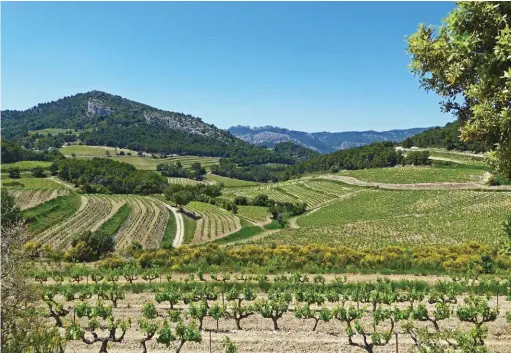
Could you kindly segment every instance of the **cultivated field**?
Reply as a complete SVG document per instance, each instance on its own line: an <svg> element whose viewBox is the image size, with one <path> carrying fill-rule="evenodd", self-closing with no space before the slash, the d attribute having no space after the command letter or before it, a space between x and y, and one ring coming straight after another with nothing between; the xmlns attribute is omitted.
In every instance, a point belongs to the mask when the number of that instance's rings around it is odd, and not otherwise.
<svg viewBox="0 0 511 353"><path fill-rule="evenodd" d="M477 241L491 245L501 244L505 237L502 225L511 208L511 193L505 192L457 191L387 191L363 189L345 199L299 217L297 221L299 229L286 229L259 241L266 243L270 242L292 244L300 244L317 243L331 245L343 245L354 248L375 248L391 245L413 246L418 244L425 245L436 245L455 244L471 241Z"/></svg>
<svg viewBox="0 0 511 353"><path fill-rule="evenodd" d="M484 176L485 170L481 168L462 166L453 167L413 166L400 166L391 168L380 168L359 170L345 171L340 172L339 175L353 177L362 181L403 184L424 183L447 182L481 182Z"/></svg>
<svg viewBox="0 0 511 353"><path fill-rule="evenodd" d="M183 178L169 177L167 181L171 184L190 185L194 185L201 184L207 183L206 182L194 180L193 179Z"/></svg>
<svg viewBox="0 0 511 353"><path fill-rule="evenodd" d="M65 220L36 235L33 239L44 244L49 244L56 249L64 249L70 246L74 237L86 231L95 231L106 221L115 214L124 203L121 199L107 196L89 195L87 196L80 196L81 200L81 205L77 212Z"/></svg>
<svg viewBox="0 0 511 353"><path fill-rule="evenodd" d="M259 183L255 182L236 179L226 177L213 174L208 174L206 178L208 180L212 182L219 183L223 183L226 188L234 187L238 187L251 186L262 185Z"/></svg>
<svg viewBox="0 0 511 353"><path fill-rule="evenodd" d="M65 249L71 244L73 237L87 230L94 231L114 215L121 206L127 203L130 208L130 213L115 235L116 247L121 250L132 245L132 241L138 241L145 249L158 248L163 237L169 216L169 211L163 202L149 197L133 195L89 195L80 197L80 205L78 210L70 216L36 235L34 239L44 244L48 243L56 248ZM31 193L32 199L24 202L35 204L35 199L41 195L47 195L49 191L68 195L69 189L42 189L40 190L20 191L21 195ZM25 208L34 206L26 206Z"/></svg>
<svg viewBox="0 0 511 353"><path fill-rule="evenodd" d="M116 196L116 197L128 203L131 209L130 214L115 236L117 249L123 249L131 246L133 241L138 241L144 248L151 249L158 248L163 237L169 216L174 217L173 215L169 215L169 211L163 202L152 198L132 195Z"/></svg>
<svg viewBox="0 0 511 353"><path fill-rule="evenodd" d="M29 174L21 174L21 178L13 179L6 177L3 174L1 180L2 186L15 189L24 189L22 190L31 189L60 189L66 187L60 183L56 182L49 178L37 178L33 177Z"/></svg>
<svg viewBox="0 0 511 353"><path fill-rule="evenodd" d="M189 337L202 337L194 342L185 342L180 352L225 352L221 342L227 336L235 343L238 352L364 352L364 341L368 343L379 338L380 345L374 347L375 353L408 352L413 351L418 329L426 329L429 333L455 330L466 335L476 324L469 313L485 313L483 327L488 329L484 342L491 352L507 353L511 352L508 342L511 338L511 323L506 318L511 310L511 301L501 296L499 301L494 294L506 287L497 278L492 288L482 281L474 284L455 283L443 278L441 285L431 281L404 281L376 280L371 276L357 275L357 280L348 275L347 282L341 277L325 281L327 276L305 276L300 274L273 276L245 276L248 281L237 282L238 275L227 280L223 286L218 283L225 277L204 275L203 281L187 277L185 281L176 274L171 274L168 284L165 279L169 273L156 273L142 282L140 272L135 286L125 282L113 286L105 280L99 280L99 287L92 284L72 285L39 285L49 293L54 293L51 300L40 303L43 310L48 311L47 305L54 307L61 304L70 310L59 318L68 325L75 316L76 322L85 327L90 319L74 308L93 307L99 305L98 298L102 296L101 307L108 318L132 321L121 342L110 342L108 352L142 352L141 340L146 336L143 324L149 322L161 328L165 319L172 329L177 325L170 317L180 317L188 327ZM146 342L148 352L174 352L180 341L170 342L168 348L157 339L163 333L156 329L156 335ZM80 340L69 340L65 351L84 353L98 350L100 345L87 345ZM108 331L95 327L94 332L104 338ZM94 295L87 295L87 289L100 288ZM48 316L48 323L55 325L55 318ZM353 333L350 341L347 336L348 326ZM120 326L115 332L118 338L121 333ZM371 337L372 331L380 334ZM66 283L72 279L64 276ZM441 340L443 347L448 343ZM110 273L104 273L107 279ZM163 283L158 277L164 277ZM477 302L479 309L474 309Z"/></svg>
<svg viewBox="0 0 511 353"><path fill-rule="evenodd" d="M270 221L268 212L265 207L253 206L238 206L237 215L255 223L267 223Z"/></svg>
<svg viewBox="0 0 511 353"><path fill-rule="evenodd" d="M11 163L7 163L1 164L1 169L2 173L8 172L9 170L15 168L19 168L21 172L22 171L29 171L35 168L39 168L46 169L50 168L51 162L43 161L18 161L20 162Z"/></svg>
<svg viewBox="0 0 511 353"><path fill-rule="evenodd" d="M233 188L224 190L224 195L232 197L237 196L243 196L252 199L258 195L264 194L275 201L296 203L297 202L306 202L309 209L316 208L331 202L340 197L344 197L345 194L353 192L353 189L334 181L330 181L318 179L306 178L252 187Z"/></svg>
<svg viewBox="0 0 511 353"><path fill-rule="evenodd" d="M74 153L77 158L86 158L101 157L110 158L114 160L134 165L137 169L148 170L156 170L156 165L163 163L173 163L180 161L185 168L189 168L193 163L198 162L205 168L218 163L219 158L215 157L181 156L177 156L166 158L151 158L151 154L144 153L144 156L138 156L137 152L131 150L118 148L98 146L76 145L71 145L60 148L59 151L67 157L70 157ZM124 150L125 155L123 156L117 154ZM107 151L110 155L110 157L106 156ZM127 155L128 151L132 155Z"/></svg>
<svg viewBox="0 0 511 353"><path fill-rule="evenodd" d="M9 192L15 197L16 205L22 210L34 207L48 201L56 198L60 196L64 196L69 194L69 190L64 188L46 188L48 189L43 189L13 190Z"/></svg>
<svg viewBox="0 0 511 353"><path fill-rule="evenodd" d="M209 204L195 201L191 201L186 207L187 210L191 211L200 217L200 218L197 222L195 233L192 243L196 244L221 238L229 234L241 229L240 218L222 208Z"/></svg>

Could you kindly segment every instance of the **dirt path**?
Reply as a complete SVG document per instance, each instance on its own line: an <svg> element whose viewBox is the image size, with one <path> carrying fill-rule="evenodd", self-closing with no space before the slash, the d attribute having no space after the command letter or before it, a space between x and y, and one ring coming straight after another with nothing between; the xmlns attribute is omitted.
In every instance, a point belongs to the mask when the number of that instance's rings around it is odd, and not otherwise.
<svg viewBox="0 0 511 353"><path fill-rule="evenodd" d="M507 191L511 191L511 185L491 186L487 186L473 182L468 182L462 183L458 182L442 183L426 183L404 184L394 184L362 181L352 177L329 174L318 176L317 178L333 180L339 181L351 185L367 187L378 187L382 189L397 190L484 190Z"/></svg>
<svg viewBox="0 0 511 353"><path fill-rule="evenodd" d="M182 214L178 212L175 208L167 204L164 205L173 213L173 214L176 220L176 233L173 242L172 246L175 247L181 246L184 240L184 223Z"/></svg>
<svg viewBox="0 0 511 353"><path fill-rule="evenodd" d="M70 184L63 181L56 176L51 176L49 179L66 187L72 190L76 190L74 186Z"/></svg>

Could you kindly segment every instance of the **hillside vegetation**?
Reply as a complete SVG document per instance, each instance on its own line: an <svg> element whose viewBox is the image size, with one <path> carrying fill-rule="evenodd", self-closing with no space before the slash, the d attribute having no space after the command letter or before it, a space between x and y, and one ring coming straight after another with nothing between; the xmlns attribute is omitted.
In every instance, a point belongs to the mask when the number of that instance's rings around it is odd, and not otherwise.
<svg viewBox="0 0 511 353"><path fill-rule="evenodd" d="M25 111L16 111L10 110L2 111L3 138L16 139L31 147L45 148L50 147L61 147L66 142L73 142L79 139L88 145L117 147L152 153L228 157L241 164L294 163L294 159L279 155L275 151L251 145L212 125L205 123L199 118L187 114L164 111L114 95L98 91L92 91L66 97L53 102L39 104ZM35 134L30 132L56 128L80 131L79 135L68 132L50 136L46 133Z"/></svg>

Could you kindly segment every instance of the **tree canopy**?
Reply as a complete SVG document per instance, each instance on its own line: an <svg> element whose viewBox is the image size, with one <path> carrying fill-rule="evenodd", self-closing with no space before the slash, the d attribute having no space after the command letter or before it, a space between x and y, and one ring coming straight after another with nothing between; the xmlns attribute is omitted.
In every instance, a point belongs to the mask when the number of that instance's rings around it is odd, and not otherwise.
<svg viewBox="0 0 511 353"><path fill-rule="evenodd" d="M489 159L492 166L497 172L511 179L511 3L503 2L458 2L456 8L445 18L441 26L427 26L420 24L416 33L408 38L408 51L411 55L411 70L419 79L421 85L425 90L434 92L443 98L441 105L443 111L452 113L458 120L461 126L461 140L466 141L478 141L490 146Z"/></svg>

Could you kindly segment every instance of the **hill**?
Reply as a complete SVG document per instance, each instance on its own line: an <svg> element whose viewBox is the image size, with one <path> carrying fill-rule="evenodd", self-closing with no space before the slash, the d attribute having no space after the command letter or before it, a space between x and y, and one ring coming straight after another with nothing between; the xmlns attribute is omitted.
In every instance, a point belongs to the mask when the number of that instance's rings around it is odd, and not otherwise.
<svg viewBox="0 0 511 353"><path fill-rule="evenodd" d="M192 115L162 110L115 95L99 91L92 91L69 96L52 102L39 104L25 111L6 110L2 112L2 136L7 139L18 139L25 147L44 149L51 147L60 147L66 142L73 142L78 139L89 145L116 147L153 153L224 157L228 157L241 164L286 163L291 164L295 160L280 156L275 151L253 146L218 128ZM66 128L66 133L52 134L48 131L60 131ZM33 133L43 129L43 133Z"/></svg>
<svg viewBox="0 0 511 353"><path fill-rule="evenodd" d="M460 126L458 121L448 123L443 127L438 126L419 133L417 135L410 137L409 141L407 141L409 145L424 148L432 147L441 148L445 148L449 150L469 151L478 152L485 152L489 150L488 146L481 142L476 141L472 142L466 142L460 141Z"/></svg>
<svg viewBox="0 0 511 353"><path fill-rule="evenodd" d="M227 129L231 134L255 145L271 147L278 143L290 141L294 142L324 154L333 152L340 149L346 149L382 141L389 141L398 142L428 129L426 128L415 128L402 130L376 131L321 132L311 133L270 126L254 127L237 125Z"/></svg>

